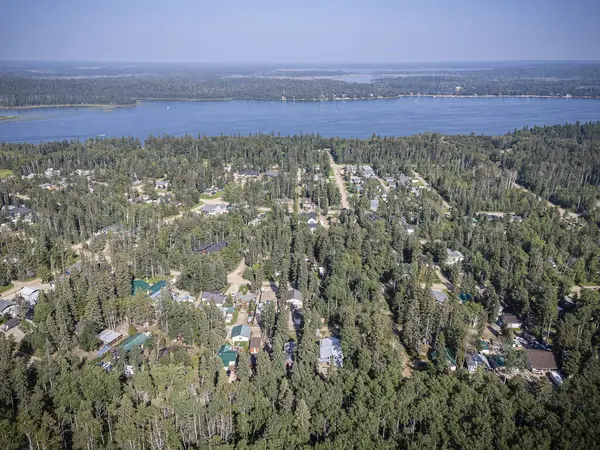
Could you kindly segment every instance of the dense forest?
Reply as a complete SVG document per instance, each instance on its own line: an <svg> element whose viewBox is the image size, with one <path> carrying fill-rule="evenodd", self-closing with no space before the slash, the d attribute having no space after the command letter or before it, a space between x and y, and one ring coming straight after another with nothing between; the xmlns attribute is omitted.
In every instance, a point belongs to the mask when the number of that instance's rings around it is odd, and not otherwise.
<svg viewBox="0 0 600 450"><path fill-rule="evenodd" d="M406 95L501 96L542 96L600 98L600 65L590 64L539 65L450 72L442 70L422 73L397 70L376 73L373 81L369 83L348 82L332 78L340 72L295 72L285 73L268 70L232 70L219 73L213 69L179 70L171 72L162 70L157 73L136 73L120 75L102 71L97 75L52 74L44 76L10 72L0 75L0 106L11 107L38 105L103 104L128 105L140 99L178 99L213 100L224 99L315 100L388 98Z"/></svg>
<svg viewBox="0 0 600 450"><path fill-rule="evenodd" d="M599 393L600 292L592 288L600 283L599 176L600 122L518 130L499 137L426 134L404 138L328 139L317 136L148 137L143 144L130 138L0 145L0 167L13 174L0 182L2 206L0 285L36 277L54 286L41 293L31 317L20 312L22 340L0 334L0 448L57 449L312 448L595 448L598 441ZM254 356L240 350L231 379L217 354L231 331L215 303L177 303L166 289L153 299L144 291L132 292L132 279L163 280L173 289L200 297L203 291L226 292L228 275L243 261L246 290L259 294L264 286L276 286L277 299L265 306L257 322L264 347ZM554 357L566 381L558 388L545 379L528 376L523 351L514 347L514 330L495 325L500 309L516 315L527 332ZM110 371L96 357L98 331L125 326L131 335L145 331L152 333L144 348L115 353ZM490 331L503 369L469 372L462 366ZM346 209L333 171L348 165L371 165L376 175L355 188L350 174L343 172L350 201ZM342 367L324 369L318 364L321 336L338 336L344 356ZM283 293L292 286L303 294L302 321L290 327L290 310ZM229 205L226 213L214 216L198 212L216 197ZM32 220L9 220L8 206L31 208ZM431 288L447 278L447 300L439 303L431 294ZM460 265L447 263L447 248L465 255ZM215 242L229 243L214 254L198 251ZM306 221L308 209L321 220L313 229ZM443 353L451 354L458 368L452 372ZM383 182L408 175L409 184ZM418 173L432 187L413 181ZM158 180L169 183L162 192Z"/></svg>

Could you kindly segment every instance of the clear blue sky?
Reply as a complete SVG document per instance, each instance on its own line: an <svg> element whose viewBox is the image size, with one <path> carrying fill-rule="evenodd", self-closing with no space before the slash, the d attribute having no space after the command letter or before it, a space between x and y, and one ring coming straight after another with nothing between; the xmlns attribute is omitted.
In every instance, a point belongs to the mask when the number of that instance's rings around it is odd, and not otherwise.
<svg viewBox="0 0 600 450"><path fill-rule="evenodd" d="M522 60L600 60L600 0L234 0L0 0L0 60L45 60L90 61L272 63L406 62Z"/></svg>

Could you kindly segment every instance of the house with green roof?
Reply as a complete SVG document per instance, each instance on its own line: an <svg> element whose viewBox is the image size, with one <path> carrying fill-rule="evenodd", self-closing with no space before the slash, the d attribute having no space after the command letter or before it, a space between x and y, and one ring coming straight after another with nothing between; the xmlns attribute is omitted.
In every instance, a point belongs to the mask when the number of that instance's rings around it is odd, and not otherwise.
<svg viewBox="0 0 600 450"><path fill-rule="evenodd" d="M457 363L455 359L451 354L448 348L444 348L444 353L443 357L444 357L449 369L452 371L456 371L457 367ZM438 357L438 352L434 350L431 354L431 359L435 361Z"/></svg>
<svg viewBox="0 0 600 450"><path fill-rule="evenodd" d="M232 328L231 337L231 341L235 343L249 342L251 335L251 328L247 325L237 325Z"/></svg>
<svg viewBox="0 0 600 450"><path fill-rule="evenodd" d="M134 296L138 291L143 291L147 293L153 300L159 296L161 291L167 287L167 282L163 280L158 282L153 285L148 284L145 280L137 279L133 281L132 292Z"/></svg>
<svg viewBox="0 0 600 450"><path fill-rule="evenodd" d="M133 282L132 290L132 294L134 295L140 290L146 292L149 290L150 286L146 281L139 279L135 279Z"/></svg>
<svg viewBox="0 0 600 450"><path fill-rule="evenodd" d="M237 359L238 354L236 350L231 346L227 344L223 344L219 349L217 354L221 360L223 364L224 370L230 370L235 366Z"/></svg>

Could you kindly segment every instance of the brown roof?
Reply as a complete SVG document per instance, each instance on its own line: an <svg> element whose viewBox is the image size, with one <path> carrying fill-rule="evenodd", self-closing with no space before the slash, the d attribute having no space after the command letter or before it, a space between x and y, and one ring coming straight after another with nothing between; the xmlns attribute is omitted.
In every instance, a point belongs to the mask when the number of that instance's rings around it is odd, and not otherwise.
<svg viewBox="0 0 600 450"><path fill-rule="evenodd" d="M511 314L503 314L503 316L502 317L504 322L508 324L520 324L521 323L516 316L517 315Z"/></svg>
<svg viewBox="0 0 600 450"><path fill-rule="evenodd" d="M260 350L261 344L261 340L259 337L255 337L250 339L250 348L259 348Z"/></svg>
<svg viewBox="0 0 600 450"><path fill-rule="evenodd" d="M556 370L557 366L556 361L554 355L551 351L540 350L536 349L526 349L526 354L530 365L533 369L542 370Z"/></svg>

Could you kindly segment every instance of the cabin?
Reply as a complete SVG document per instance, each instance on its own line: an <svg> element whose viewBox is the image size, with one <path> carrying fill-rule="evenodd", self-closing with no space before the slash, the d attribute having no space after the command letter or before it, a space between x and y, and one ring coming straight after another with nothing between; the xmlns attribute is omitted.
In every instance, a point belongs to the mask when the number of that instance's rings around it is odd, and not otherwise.
<svg viewBox="0 0 600 450"><path fill-rule="evenodd" d="M301 308L303 305L304 298L302 292L296 289L291 289L286 292L286 294L285 298L286 302L295 308Z"/></svg>
<svg viewBox="0 0 600 450"><path fill-rule="evenodd" d="M554 355L551 351L536 349L526 349L525 351L527 358L529 367L532 372L536 374L542 374L557 370L558 368Z"/></svg>
<svg viewBox="0 0 600 450"><path fill-rule="evenodd" d="M15 303L9 300L4 299L0 299L0 315L9 315L13 317L17 317L20 312L20 306Z"/></svg>
<svg viewBox="0 0 600 450"><path fill-rule="evenodd" d="M214 216L221 215L227 213L227 206L224 204L206 204L208 205L204 205L201 209L202 213L203 213L210 216Z"/></svg>
<svg viewBox="0 0 600 450"><path fill-rule="evenodd" d="M237 325L232 328L231 335L231 341L234 343L246 343L250 341L251 331L250 327L247 325Z"/></svg>
<svg viewBox="0 0 600 450"><path fill-rule="evenodd" d="M443 303L447 301L448 299L448 297L446 293L441 291L432 289L431 292L434 299L439 303Z"/></svg>
<svg viewBox="0 0 600 450"><path fill-rule="evenodd" d="M169 181L167 180L157 180L155 183L155 188L161 190L167 190L169 187Z"/></svg>
<svg viewBox="0 0 600 450"><path fill-rule="evenodd" d="M520 329L522 325L519 319L513 314L503 314L500 319L502 324L511 329Z"/></svg>
<svg viewBox="0 0 600 450"><path fill-rule="evenodd" d="M236 348L227 344L223 344L219 349L217 356L221 359L224 370L228 371L234 368L237 360L238 352Z"/></svg>
<svg viewBox="0 0 600 450"><path fill-rule="evenodd" d="M464 261L464 255L459 251L455 251L448 248L446 251L446 259L445 263L450 266L461 262Z"/></svg>
<svg viewBox="0 0 600 450"><path fill-rule="evenodd" d="M96 337L105 345L110 346L116 343L122 336L122 334L116 331L108 329L106 329L99 333Z"/></svg>
<svg viewBox="0 0 600 450"><path fill-rule="evenodd" d="M40 292L38 288L26 286L21 289L17 294L22 297L30 306L36 306Z"/></svg>
<svg viewBox="0 0 600 450"><path fill-rule="evenodd" d="M6 332L16 327L20 324L20 320L16 318L9 318L5 323L0 326L0 332Z"/></svg>
<svg viewBox="0 0 600 450"><path fill-rule="evenodd" d="M250 354L255 354L259 353L262 347L261 337L253 337L255 338L251 338L249 348Z"/></svg>
<svg viewBox="0 0 600 450"><path fill-rule="evenodd" d="M329 365L332 360L335 367L342 367L343 363L343 353L340 339L332 337L328 337L319 341L319 363Z"/></svg>

